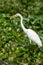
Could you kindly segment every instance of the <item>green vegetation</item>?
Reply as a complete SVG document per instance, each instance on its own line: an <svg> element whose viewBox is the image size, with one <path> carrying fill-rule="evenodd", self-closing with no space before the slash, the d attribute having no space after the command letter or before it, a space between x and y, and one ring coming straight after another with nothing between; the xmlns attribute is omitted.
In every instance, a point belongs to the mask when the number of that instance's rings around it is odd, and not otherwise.
<svg viewBox="0 0 43 65"><path fill-rule="evenodd" d="M27 19L27 23L26 21L23 22L26 28L30 28L36 31L41 39L43 45L43 42L43 0L6 0L8 1L4 0L0 0L0 65L43 65L43 47L42 45L42 48L38 48L38 47L33 41L31 45L28 38L26 35L25 35L21 27L20 22L20 18L17 18L10 20L10 16L15 14L19 12L20 13L24 16L23 17Z"/></svg>

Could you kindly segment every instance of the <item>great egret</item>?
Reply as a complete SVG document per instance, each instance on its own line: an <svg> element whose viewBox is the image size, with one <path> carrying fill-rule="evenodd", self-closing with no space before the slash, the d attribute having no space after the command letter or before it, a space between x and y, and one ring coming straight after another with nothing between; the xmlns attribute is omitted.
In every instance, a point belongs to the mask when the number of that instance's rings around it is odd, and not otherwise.
<svg viewBox="0 0 43 65"><path fill-rule="evenodd" d="M42 45L41 41L37 33L31 29L26 29L23 24L23 22L22 24L23 18L21 14L17 13L17 14L10 17L10 19L14 18L19 16L21 19L20 24L21 22L21 26L23 30L30 40L31 41L29 42L34 41L40 48Z"/></svg>

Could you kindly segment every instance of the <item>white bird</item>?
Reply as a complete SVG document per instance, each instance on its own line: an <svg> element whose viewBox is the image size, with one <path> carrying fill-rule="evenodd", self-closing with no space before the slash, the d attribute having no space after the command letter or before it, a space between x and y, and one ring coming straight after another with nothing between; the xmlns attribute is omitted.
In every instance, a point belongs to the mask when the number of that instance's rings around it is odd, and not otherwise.
<svg viewBox="0 0 43 65"><path fill-rule="evenodd" d="M21 14L17 13L17 14L10 17L10 19L14 18L19 16L21 19L20 24L21 22L21 26L23 30L30 40L30 42L33 41L39 46L37 47L42 47L42 44L40 39L37 33L31 29L26 29L24 26L22 20L23 22L23 18Z"/></svg>

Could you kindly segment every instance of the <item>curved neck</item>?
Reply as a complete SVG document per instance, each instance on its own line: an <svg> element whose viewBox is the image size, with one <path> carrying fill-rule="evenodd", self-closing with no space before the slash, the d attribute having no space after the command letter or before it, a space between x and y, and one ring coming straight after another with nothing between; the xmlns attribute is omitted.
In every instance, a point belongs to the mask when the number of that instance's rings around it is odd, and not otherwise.
<svg viewBox="0 0 43 65"><path fill-rule="evenodd" d="M21 22L20 20L21 26L24 32L26 31L26 28L24 26L22 20L23 22L23 17L21 15L20 19L21 17Z"/></svg>

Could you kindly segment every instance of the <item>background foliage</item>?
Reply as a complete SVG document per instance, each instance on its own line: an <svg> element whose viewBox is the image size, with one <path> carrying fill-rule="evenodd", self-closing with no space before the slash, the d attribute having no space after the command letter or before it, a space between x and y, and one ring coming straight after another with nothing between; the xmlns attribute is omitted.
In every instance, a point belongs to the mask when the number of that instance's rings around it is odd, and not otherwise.
<svg viewBox="0 0 43 65"><path fill-rule="evenodd" d="M13 64L18 65L43 65L43 46L42 48L38 48L38 47L35 43L31 42L34 44L30 44L28 37L25 35L21 27L20 22L20 18L16 18L12 20L10 20L10 16L19 12L20 13L23 15L24 19L27 19L23 21L24 24L26 28L30 28L34 30L38 33L40 38L41 38L42 43L43 45L43 0L0 0L0 65L15 65Z"/></svg>

